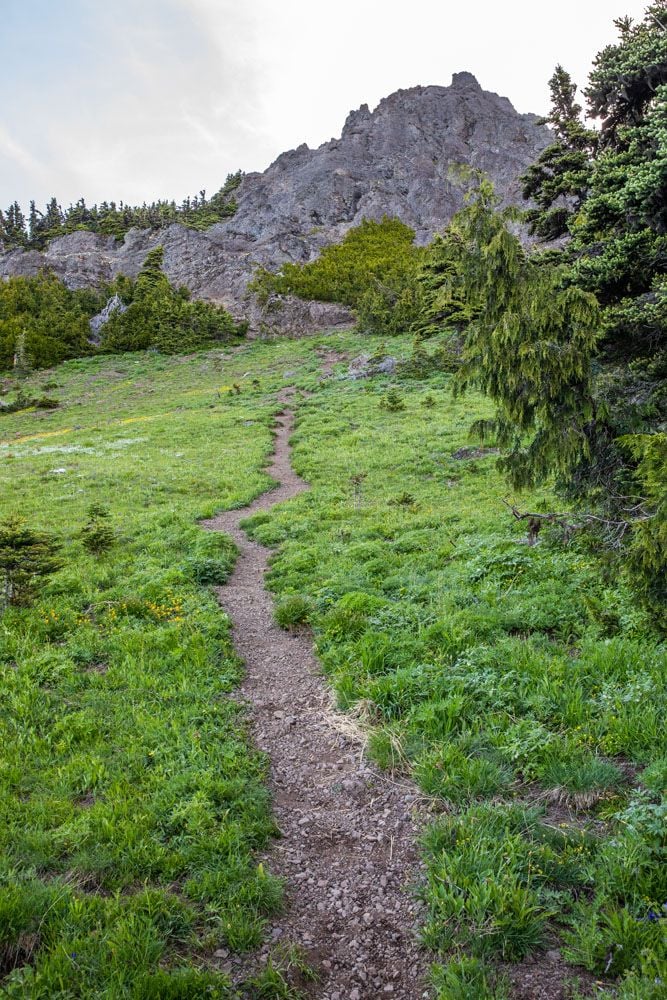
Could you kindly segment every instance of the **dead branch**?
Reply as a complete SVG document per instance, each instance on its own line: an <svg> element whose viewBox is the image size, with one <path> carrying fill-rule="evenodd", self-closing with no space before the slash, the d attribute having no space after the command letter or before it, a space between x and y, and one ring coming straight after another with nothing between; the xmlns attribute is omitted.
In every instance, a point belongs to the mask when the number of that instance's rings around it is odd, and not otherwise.
<svg viewBox="0 0 667 1000"><path fill-rule="evenodd" d="M521 512L514 504L503 498L502 502L512 513L516 520L528 520L528 545L535 545L543 521L561 526L567 537L575 530L581 530L586 524L595 523L602 525L610 531L612 536L611 540L612 546L618 546L626 532L632 525L652 519L655 515L646 510L643 498L631 498L643 500L632 507L624 509L625 513L636 515L629 518L617 519L607 518L587 512L575 514L571 512Z"/></svg>

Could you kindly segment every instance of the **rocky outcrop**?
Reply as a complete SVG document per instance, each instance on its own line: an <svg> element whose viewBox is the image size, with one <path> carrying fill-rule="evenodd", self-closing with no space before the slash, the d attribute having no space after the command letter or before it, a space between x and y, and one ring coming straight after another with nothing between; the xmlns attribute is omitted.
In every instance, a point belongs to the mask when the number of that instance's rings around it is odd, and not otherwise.
<svg viewBox="0 0 667 1000"><path fill-rule="evenodd" d="M99 336L100 332L115 312L122 314L127 310L127 307L118 295L114 294L107 302L102 310L90 319L89 323L91 334L91 341L96 342Z"/></svg>
<svg viewBox="0 0 667 1000"><path fill-rule="evenodd" d="M535 116L518 114L507 99L483 90L471 73L456 73L450 87L432 86L400 90L385 99L371 112L366 105L349 114L340 136L313 150L304 145L283 154L262 173L246 174L236 194L238 209L236 215L202 233L176 224L158 232L132 230L119 245L113 239L81 231L52 241L44 253L14 251L0 256L0 275L33 274L45 266L54 270L71 288L106 282L119 273L136 275L148 250L160 243L165 249L164 268L173 283L186 285L194 295L224 304L237 316L249 314L244 289L258 264L274 269L286 261L308 261L324 246L340 239L349 228L364 219L396 216L416 230L418 241L425 242L450 219L463 202L463 187L452 168L461 163L482 169L491 177L504 203L520 201L519 176L550 141L550 133ZM259 322L257 310L250 310L254 322Z"/></svg>
<svg viewBox="0 0 667 1000"><path fill-rule="evenodd" d="M303 300L291 295L286 296L272 296L266 304L261 305L251 297L247 297L243 303L251 332L258 335L289 335L295 337L303 336L315 331L333 330L350 327L355 324L355 317L347 307L335 303Z"/></svg>

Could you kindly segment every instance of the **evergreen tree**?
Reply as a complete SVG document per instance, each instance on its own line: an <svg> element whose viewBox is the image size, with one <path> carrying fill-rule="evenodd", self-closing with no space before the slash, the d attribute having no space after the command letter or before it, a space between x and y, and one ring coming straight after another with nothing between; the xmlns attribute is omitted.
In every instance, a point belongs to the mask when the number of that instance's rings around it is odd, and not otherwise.
<svg viewBox="0 0 667 1000"><path fill-rule="evenodd" d="M52 197L48 204L43 218L42 231L44 237L48 239L62 234L63 228L64 216L62 210L55 197Z"/></svg>
<svg viewBox="0 0 667 1000"><path fill-rule="evenodd" d="M11 517L0 523L0 578L1 582L0 603L5 607L12 605L22 606L30 603L37 593L39 581L55 572L62 564L58 554L60 545L53 535L30 528L21 518Z"/></svg>
<svg viewBox="0 0 667 1000"><path fill-rule="evenodd" d="M567 284L564 268L533 260L509 226L517 216L513 210L497 211L497 200L490 182L482 180L475 196L455 218L450 229L451 244L459 248L460 257L456 267L461 276L460 291L477 316L467 330L457 384L458 392L474 384L496 402L496 418L477 424L473 429L483 437L491 434L506 452L502 462L515 488L526 487L546 477L552 470L566 476L587 452L586 426L592 417L591 392L591 362L599 336L600 316L595 297Z"/></svg>
<svg viewBox="0 0 667 1000"><path fill-rule="evenodd" d="M235 192L243 178L242 171L228 175L224 185L208 200L203 189L193 198L187 197L178 207L174 201L158 201L133 207L111 201L88 207L83 197L63 211L55 197L51 198L43 212L38 210L34 201L30 202L29 222L27 226L20 206L15 202L4 213L0 210L0 239L6 249L30 246L42 250L53 237L79 230L97 232L120 239L133 227L159 229L176 222L204 231L216 223L233 215L236 210Z"/></svg>
<svg viewBox="0 0 667 1000"><path fill-rule="evenodd" d="M38 237L40 225L40 221L42 217L41 213L37 210L35 201L31 199L30 204L29 219L28 223L29 241L33 245Z"/></svg>
<svg viewBox="0 0 667 1000"><path fill-rule="evenodd" d="M164 248L160 245L150 250L145 257L144 262L137 278L135 298L137 301L162 292L167 292L170 287L168 279L163 270L164 254Z"/></svg>
<svg viewBox="0 0 667 1000"><path fill-rule="evenodd" d="M88 314L82 302L88 293L71 291L52 274L41 274L35 278L13 277L0 282L0 370L10 370L23 354L36 369L56 364L68 358L77 357L90 353Z"/></svg>
<svg viewBox="0 0 667 1000"><path fill-rule="evenodd" d="M534 231L549 239L567 233L571 236L559 249L527 256L509 230L509 214L495 212L484 184L477 199L455 222L452 230L459 235L467 298L480 312L466 336L461 384L476 383L496 401L497 415L489 428L507 450L505 463L517 487L556 472L562 493L597 516L609 544L625 547L638 586L656 608L667 606L667 510L663 502L667 475L667 91L667 1L651 4L641 22L618 20L619 40L597 55L586 92L590 114L602 121L598 140L591 143L580 122L573 84L559 67L552 81L553 108L550 118L557 140L526 176L526 193L537 203L530 216Z"/></svg>
<svg viewBox="0 0 667 1000"><path fill-rule="evenodd" d="M2 220L1 232L0 234L3 241L7 248L23 247L28 244L28 231L25 218L19 203L15 201L6 211Z"/></svg>
<svg viewBox="0 0 667 1000"><path fill-rule="evenodd" d="M82 545L93 556L100 557L115 545L116 538L115 533L109 522L111 514L108 508L100 504L92 504L88 510L88 519L81 532Z"/></svg>
<svg viewBox="0 0 667 1000"><path fill-rule="evenodd" d="M667 0L658 0L647 7L643 20L636 23L629 17L619 18L614 22L619 34L619 41L601 51L595 60L586 91L590 115L602 122L601 141L602 147L624 143L622 132L624 128L641 124L652 106L665 101L658 91L667 83Z"/></svg>
<svg viewBox="0 0 667 1000"><path fill-rule="evenodd" d="M303 265L286 263L277 274L259 268L249 288L263 305L273 305L272 297L291 294L307 300L340 302L357 310L360 328L368 332L392 334L409 330L420 309L420 291L416 281L417 271L426 251L414 244L415 231L397 219L385 217L379 222L366 219L348 231L341 242L325 247L317 259Z"/></svg>
<svg viewBox="0 0 667 1000"><path fill-rule="evenodd" d="M544 150L538 159L523 176L523 196L534 201L535 207L527 210L526 217L533 233L545 240L557 239L567 233L569 220L576 214L586 194L591 168L591 156L596 144L596 134L584 126L581 119L582 109L575 98L577 88L566 71L558 65L549 83L552 103L550 114L541 122L550 125L555 134L555 142Z"/></svg>
<svg viewBox="0 0 667 1000"><path fill-rule="evenodd" d="M417 275L420 309L412 327L414 333L421 338L427 338L448 329L459 330L473 318L473 311L465 299L460 268L460 253L454 241L451 230L441 234L437 234L428 247Z"/></svg>
<svg viewBox="0 0 667 1000"><path fill-rule="evenodd" d="M227 311L213 304L200 301L190 302L190 292L185 288L174 289L162 269L164 251L161 245L148 252L135 284L129 288L130 295L126 296L121 287L116 288L126 299L132 298L125 312L115 311L102 331L102 349L108 351L143 350L150 347L165 353L177 353L221 341L227 341L244 334L246 327L242 324L237 325Z"/></svg>

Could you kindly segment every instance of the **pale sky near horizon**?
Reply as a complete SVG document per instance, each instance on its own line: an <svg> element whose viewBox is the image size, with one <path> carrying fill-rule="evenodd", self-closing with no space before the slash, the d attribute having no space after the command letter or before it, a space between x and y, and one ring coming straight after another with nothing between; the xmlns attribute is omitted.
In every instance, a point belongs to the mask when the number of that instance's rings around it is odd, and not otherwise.
<svg viewBox="0 0 667 1000"><path fill-rule="evenodd" d="M520 112L546 113L549 102L547 79L560 61L582 88L596 53L616 37L613 19L626 14L639 20L649 0L561 0L556 5L524 0L456 0L339 0L334 5L313 0L69 0L0 0L0 91L6 97L0 106L0 207L5 208L16 198L26 208L31 197L40 208L52 194L65 206L83 195L89 204L104 199L137 203L219 189L228 172L262 170L281 152L305 142L314 147L339 134L348 112L366 102L373 109L381 98L400 88L430 84L449 85L453 72L472 71L484 88L507 96Z"/></svg>

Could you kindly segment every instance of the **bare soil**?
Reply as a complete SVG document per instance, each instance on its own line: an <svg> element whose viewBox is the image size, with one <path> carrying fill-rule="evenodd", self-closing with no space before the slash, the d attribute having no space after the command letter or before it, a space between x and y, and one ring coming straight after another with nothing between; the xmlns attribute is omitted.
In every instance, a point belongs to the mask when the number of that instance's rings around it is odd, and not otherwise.
<svg viewBox="0 0 667 1000"><path fill-rule="evenodd" d="M228 533L238 545L240 555L228 584L218 589L219 602L232 620L234 645L247 666L240 693L247 701L256 744L269 755L274 814L282 834L265 857L269 871L285 879L287 898L286 909L270 930L266 947L252 961L260 962L277 943L300 945L320 979L304 989L308 995L326 1000L367 1000L389 997L399 1000L416 1000L431 995L425 983L428 959L417 940L420 907L414 895L421 869L415 843L424 820L420 793L410 781L386 776L367 760L353 724L335 711L308 632L286 633L274 623L272 601L263 584L271 550L248 539L238 524L252 512L267 509L309 488L291 469L289 439L294 414L287 408L279 415L274 458L268 470L278 485L245 509L225 512L205 524L207 528ZM248 973L248 959L230 957L222 965L236 981ZM287 389L278 399L286 404L294 391Z"/></svg>

